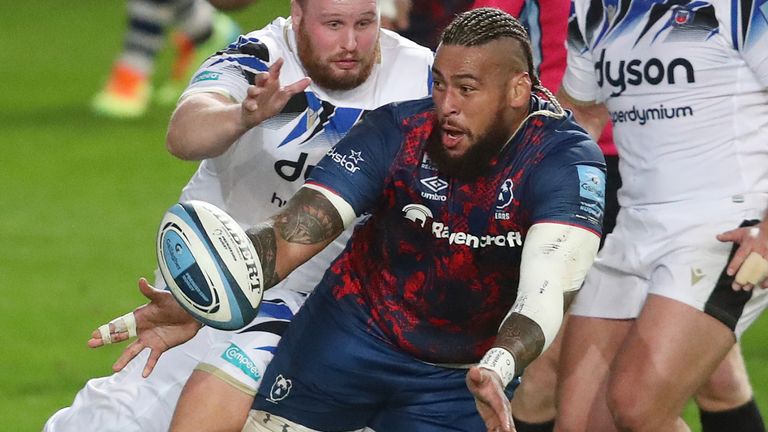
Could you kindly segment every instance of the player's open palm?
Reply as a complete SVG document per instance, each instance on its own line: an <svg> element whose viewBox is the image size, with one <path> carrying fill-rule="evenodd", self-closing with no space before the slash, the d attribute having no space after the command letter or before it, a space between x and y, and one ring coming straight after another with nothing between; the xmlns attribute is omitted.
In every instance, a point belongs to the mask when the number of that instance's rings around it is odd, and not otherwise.
<svg viewBox="0 0 768 432"><path fill-rule="evenodd" d="M484 421L488 432L514 432L515 430L511 411L511 407L502 387L501 380L495 372L487 369L477 367L473 367L469 369L466 380L467 386L475 398L477 409Z"/></svg>
<svg viewBox="0 0 768 432"><path fill-rule="evenodd" d="M291 97L307 88L311 82L310 78L306 77L286 86L281 86L279 81L280 71L284 61L281 57L271 66L267 72L256 77L254 85L249 86L246 97L241 104L241 120L247 130L274 116L281 112Z"/></svg>
<svg viewBox="0 0 768 432"><path fill-rule="evenodd" d="M103 329L106 325L99 329L94 331L88 345L93 348L116 342L125 341L135 334L139 337L127 347L112 367L115 372L122 370L125 366L145 348L152 349L142 374L145 378L150 374L162 353L191 339L201 327L200 323L196 321L175 301L170 292L156 289L149 284L146 279L142 278L138 282L139 290L150 302L137 308L131 313L110 322L108 326L108 333L104 333ZM127 317L136 321L126 325L120 321Z"/></svg>

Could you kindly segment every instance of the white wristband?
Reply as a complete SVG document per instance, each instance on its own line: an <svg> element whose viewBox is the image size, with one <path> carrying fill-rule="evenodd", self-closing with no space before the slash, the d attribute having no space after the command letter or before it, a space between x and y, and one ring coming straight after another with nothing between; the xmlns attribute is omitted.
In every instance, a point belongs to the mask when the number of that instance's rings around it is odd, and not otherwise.
<svg viewBox="0 0 768 432"><path fill-rule="evenodd" d="M501 377L503 387L505 387L515 378L515 360L512 354L506 349L498 347L494 347L488 350L477 366L494 371Z"/></svg>

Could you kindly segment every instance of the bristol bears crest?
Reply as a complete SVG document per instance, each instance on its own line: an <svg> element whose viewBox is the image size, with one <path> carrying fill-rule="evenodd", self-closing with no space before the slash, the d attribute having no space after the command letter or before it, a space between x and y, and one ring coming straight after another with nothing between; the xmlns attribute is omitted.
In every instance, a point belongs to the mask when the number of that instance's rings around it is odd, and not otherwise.
<svg viewBox="0 0 768 432"><path fill-rule="evenodd" d="M276 378L270 390L268 400L272 402L276 402L283 399L288 396L292 387L292 380L284 378L280 373Z"/></svg>

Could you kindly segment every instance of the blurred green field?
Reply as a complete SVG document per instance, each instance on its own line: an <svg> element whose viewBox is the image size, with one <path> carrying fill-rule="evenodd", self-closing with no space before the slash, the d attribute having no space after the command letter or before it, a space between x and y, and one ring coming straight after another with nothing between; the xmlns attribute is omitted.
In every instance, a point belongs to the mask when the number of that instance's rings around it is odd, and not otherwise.
<svg viewBox="0 0 768 432"><path fill-rule="evenodd" d="M174 202L197 164L177 161L164 150L164 133L171 109L154 106L144 119L122 123L93 116L88 109L89 99L99 88L121 43L125 20L124 2L43 0L32 2L17 2L0 13L2 81L0 93L0 287L5 299L0 306L0 431L37 431L56 409L70 404L75 394L88 378L107 374L121 347L90 350L84 344L95 327L143 302L134 282L140 275L150 275L155 266L154 235L163 212ZM764 316L744 340L744 351L763 412L768 412L768 322ZM288 1L262 0L255 6L233 15L245 29L256 28L288 10ZM170 58L164 52L157 76L161 80ZM689 410L688 419L695 425L695 412Z"/></svg>
<svg viewBox="0 0 768 432"><path fill-rule="evenodd" d="M142 120L122 122L92 116L87 103L103 82L120 45L126 20L125 2L43 0L9 5L0 13L2 78L0 86L0 215L0 286L5 299L0 305L0 431L37 431L56 409L70 404L75 394L88 378L108 374L121 348L88 349L85 342L95 327L143 302L134 282L142 275L150 276L155 266L154 237L162 213L177 200L180 190L194 171L197 164L177 161L164 150L164 135L171 108L156 107ZM233 15L244 29L258 28L288 10L288 1L261 0L256 6ZM167 73L171 50L164 50L157 74L160 80Z"/></svg>

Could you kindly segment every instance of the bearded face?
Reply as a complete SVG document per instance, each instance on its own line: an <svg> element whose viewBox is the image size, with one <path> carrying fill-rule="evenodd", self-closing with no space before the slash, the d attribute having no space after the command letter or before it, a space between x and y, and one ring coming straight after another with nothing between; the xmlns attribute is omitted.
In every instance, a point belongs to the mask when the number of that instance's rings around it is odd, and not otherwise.
<svg viewBox="0 0 768 432"><path fill-rule="evenodd" d="M352 23L351 28L340 30L331 30L321 23L316 24L306 17L300 21L297 31L297 44L299 57L309 77L318 85L329 90L348 90L356 88L366 81L370 75L378 56L378 43L379 37L378 22L374 18L364 18L362 27L357 23Z"/></svg>
<svg viewBox="0 0 768 432"><path fill-rule="evenodd" d="M509 138L509 131L504 125L500 111L490 127L477 135L469 130L463 131L463 139L467 140L469 144L464 152L459 154L448 150L443 143L443 137L446 131L440 121L436 119L432 132L427 141L426 150L432 163L436 166L441 173L462 180L472 180L486 173L494 157L499 154Z"/></svg>

